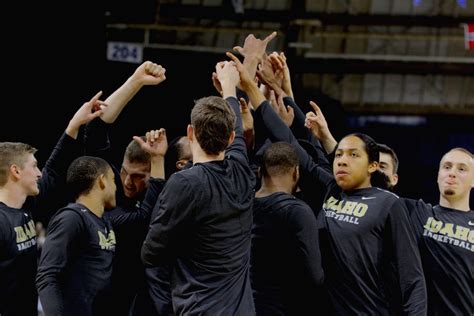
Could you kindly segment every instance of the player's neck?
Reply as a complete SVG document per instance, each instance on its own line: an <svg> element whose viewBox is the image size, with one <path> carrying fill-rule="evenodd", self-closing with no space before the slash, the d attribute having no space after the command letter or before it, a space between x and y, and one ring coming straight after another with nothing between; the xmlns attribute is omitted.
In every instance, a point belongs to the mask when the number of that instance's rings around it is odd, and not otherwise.
<svg viewBox="0 0 474 316"><path fill-rule="evenodd" d="M193 164L199 163L203 163L211 161L224 160L225 154L225 152L223 151L216 155L208 154L205 152L200 148L193 148L193 153L192 151L193 157Z"/></svg>
<svg viewBox="0 0 474 316"><path fill-rule="evenodd" d="M100 218L103 216L104 212L104 206L102 201L93 196L85 195L81 195L83 196L78 197L75 203L79 203L85 206L93 213L98 217Z"/></svg>
<svg viewBox="0 0 474 316"><path fill-rule="evenodd" d="M0 189L0 202L2 202L6 205L12 208L21 208L25 202L27 196L21 188L6 185Z"/></svg>
<svg viewBox="0 0 474 316"><path fill-rule="evenodd" d="M256 193L256 197L259 198L268 196L274 193L281 192L289 194L292 194L293 190L293 186L290 180L278 178L279 179L273 179L269 177L263 177L262 180L262 185L258 192Z"/></svg>
<svg viewBox="0 0 474 316"><path fill-rule="evenodd" d="M440 206L466 212L470 211L469 202L469 196L462 197L458 198L452 197L447 198L446 196L440 195L440 199L439 204Z"/></svg>

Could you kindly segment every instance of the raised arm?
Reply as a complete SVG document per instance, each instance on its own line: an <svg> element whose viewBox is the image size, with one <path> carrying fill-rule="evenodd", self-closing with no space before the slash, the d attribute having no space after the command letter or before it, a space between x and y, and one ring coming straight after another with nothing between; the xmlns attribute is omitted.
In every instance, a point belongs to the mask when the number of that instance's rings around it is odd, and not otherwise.
<svg viewBox="0 0 474 316"><path fill-rule="evenodd" d="M238 58L228 51L227 55L234 61L239 72L242 89L247 93L257 115L261 115L262 120L268 131L272 141L285 141L293 145L297 151L300 159L300 164L304 169L309 171L315 178L324 184L328 185L334 181L332 174L329 174L326 170L314 163L312 159L305 150L301 147L291 131L273 110L266 100L262 93L258 88L256 84L249 75Z"/></svg>
<svg viewBox="0 0 474 316"><path fill-rule="evenodd" d="M247 151L252 150L255 142L255 137L254 122L252 114L249 106L244 98L240 98L239 102L240 104L240 111L242 119L243 131L244 136L247 148Z"/></svg>
<svg viewBox="0 0 474 316"><path fill-rule="evenodd" d="M168 145L166 131L164 128L157 130L152 130L146 133L146 141L142 140L143 139L135 135L133 138L140 146L143 150L150 154L151 158L151 165L150 176L154 178L165 179L164 160L167 151Z"/></svg>
<svg viewBox="0 0 474 316"><path fill-rule="evenodd" d="M233 63L225 61L227 62L221 62L216 65L216 71L217 77L221 85L223 93L222 94L231 108L232 108L236 116L235 129L234 127L235 135L233 143L226 149L226 155L237 156L242 157L243 155L245 161L248 161L246 144L244 136L243 124L241 115L240 104L236 97L236 87L240 80L239 73Z"/></svg>
<svg viewBox="0 0 474 316"><path fill-rule="evenodd" d="M48 203L51 199L51 195L58 193L57 189L65 183L67 169L72 161L79 156L83 154L83 147L81 142L77 139L80 127L101 115L106 107L104 103L99 100L101 93L100 91L90 100L82 105L75 113L69 122L64 134L59 139L47 161L42 171L42 176L39 182L40 192L38 196L27 199L26 207L31 207L35 217L37 215L35 211L39 210L44 203Z"/></svg>
<svg viewBox="0 0 474 316"><path fill-rule="evenodd" d="M166 79L165 75L166 69L159 65L150 61L146 61L137 68L134 73L130 76L126 82L108 97L105 102L108 106L101 116L102 120L107 123L113 123L127 104L144 85L158 85Z"/></svg>
<svg viewBox="0 0 474 316"><path fill-rule="evenodd" d="M277 32L273 32L263 40L256 38L253 34L249 34L245 39L243 47L239 46L235 46L233 49L241 54L244 58L243 64L252 78L255 77L258 65L263 61L265 54L266 48L268 44L272 39L276 37Z"/></svg>
<svg viewBox="0 0 474 316"><path fill-rule="evenodd" d="M323 114L318 105L314 102L310 100L310 104L315 112L307 112L306 117L305 124L307 128L311 130L312 134L321 142L327 154L331 153L336 149L337 143L329 129L327 122Z"/></svg>
<svg viewBox="0 0 474 316"><path fill-rule="evenodd" d="M120 215L108 217L114 227L122 225L138 224L149 223L154 206L165 184L164 157L168 147L166 135L166 132L163 128L159 130L152 130L146 133L146 142L140 137L134 136L134 140L138 142L142 149L149 153L151 156L151 165L150 178L145 197L139 208L134 212L129 212Z"/></svg>
<svg viewBox="0 0 474 316"><path fill-rule="evenodd" d="M166 79L165 74L165 69L161 66L150 61L146 61L138 67L132 75L115 91L106 99L105 103L109 105L100 116L100 119L92 120L86 127L84 137L84 142L87 155L96 156L100 157L108 161L113 161L111 147L111 143L109 137L109 130L111 125L118 117L124 108L143 86L148 85L158 85Z"/></svg>

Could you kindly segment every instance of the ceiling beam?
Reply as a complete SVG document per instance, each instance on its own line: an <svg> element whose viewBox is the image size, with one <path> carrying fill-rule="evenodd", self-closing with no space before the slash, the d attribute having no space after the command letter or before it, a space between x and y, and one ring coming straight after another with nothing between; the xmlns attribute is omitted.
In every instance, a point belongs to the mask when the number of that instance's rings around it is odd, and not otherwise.
<svg viewBox="0 0 474 316"><path fill-rule="evenodd" d="M378 14L361 14L314 12L307 12L284 10L274 10L246 9L244 14L236 14L227 7L215 6L185 5L169 4L161 4L159 12L159 17L172 19L181 18L193 18L219 20L227 20L239 22L250 21L287 23L288 24L295 20L310 22L314 20L318 21L323 25L365 25L402 26L409 27L414 26L437 27L458 27L463 23L474 23L474 18L471 16L458 16L436 15L432 16L426 15L400 15Z"/></svg>

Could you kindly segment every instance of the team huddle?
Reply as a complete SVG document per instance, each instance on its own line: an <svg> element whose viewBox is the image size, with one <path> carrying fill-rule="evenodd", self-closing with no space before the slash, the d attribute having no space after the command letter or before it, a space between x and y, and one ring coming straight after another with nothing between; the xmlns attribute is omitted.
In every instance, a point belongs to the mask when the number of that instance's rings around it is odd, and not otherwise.
<svg viewBox="0 0 474 316"><path fill-rule="evenodd" d="M398 157L392 149L365 134L352 133L337 141L332 135L323 113L315 102L309 102L313 110L304 114L294 99L289 68L284 53L266 53L267 44L277 35L273 33L262 40L249 34L242 47L234 47L244 61L228 51L227 60L217 63L211 79L219 96L204 97L195 102L185 134L168 142L165 128L150 130L143 136L134 136L126 149L120 166L114 166L109 130L129 101L146 85L157 85L166 80L166 68L148 61L139 66L128 80L103 102L100 92L76 111L41 172L34 156L36 149L24 143L0 142L0 315L38 315L38 297L45 315L474 315L474 212L470 209L469 198L474 182L474 155L465 148L450 148L441 159L438 172L439 204L434 206L418 200L400 197L392 192L398 181ZM43 245L39 248L35 224L39 218L47 219L47 234Z"/></svg>

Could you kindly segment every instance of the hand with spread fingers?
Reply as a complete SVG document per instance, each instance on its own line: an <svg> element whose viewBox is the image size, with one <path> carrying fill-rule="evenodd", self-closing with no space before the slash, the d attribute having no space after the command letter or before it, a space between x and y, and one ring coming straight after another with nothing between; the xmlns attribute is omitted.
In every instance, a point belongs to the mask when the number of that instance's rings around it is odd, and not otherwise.
<svg viewBox="0 0 474 316"><path fill-rule="evenodd" d="M272 107L274 110L288 127L291 127L292 124L295 116L293 107L289 106L285 106L283 99L283 96L279 95L276 99L276 104L271 103Z"/></svg>
<svg viewBox="0 0 474 316"><path fill-rule="evenodd" d="M106 103L99 100L100 96L102 95L102 91L100 91L90 100L82 105L76 112L70 121L66 129L66 134L67 134L74 139L76 139L79 131L79 129L82 125L86 124L101 115L106 107Z"/></svg>

